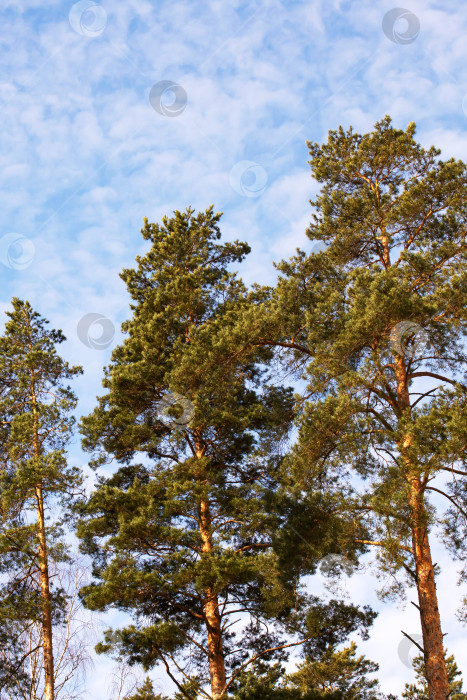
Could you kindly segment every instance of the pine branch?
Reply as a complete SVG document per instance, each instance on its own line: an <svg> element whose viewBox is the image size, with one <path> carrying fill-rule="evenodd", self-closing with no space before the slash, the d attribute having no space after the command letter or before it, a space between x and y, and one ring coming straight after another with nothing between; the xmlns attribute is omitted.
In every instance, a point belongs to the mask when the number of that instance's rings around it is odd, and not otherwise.
<svg viewBox="0 0 467 700"><path fill-rule="evenodd" d="M357 539L355 542L365 544L379 546L387 548L389 546L385 543L380 541L364 540ZM413 555L413 549L406 546L398 544L397 547Z"/></svg>
<svg viewBox="0 0 467 700"><path fill-rule="evenodd" d="M223 691L224 693L235 679L243 670L247 666L252 663L265 654L280 650L286 648L302 645L307 641L313 637L311 635L298 642L289 643L270 648L258 653L246 662L241 665L226 684Z"/></svg>
<svg viewBox="0 0 467 700"><path fill-rule="evenodd" d="M424 371L422 372L416 372L410 374L410 378L419 377L429 377L437 379L451 384L455 386L459 386L467 392L467 387L460 382L449 378L439 374L431 372Z"/></svg>

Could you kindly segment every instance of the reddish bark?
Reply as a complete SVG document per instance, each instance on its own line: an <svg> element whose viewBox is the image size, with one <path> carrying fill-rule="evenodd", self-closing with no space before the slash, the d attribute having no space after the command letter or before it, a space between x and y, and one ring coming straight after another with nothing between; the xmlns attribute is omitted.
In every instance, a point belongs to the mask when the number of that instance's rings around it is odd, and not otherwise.
<svg viewBox="0 0 467 700"><path fill-rule="evenodd" d="M39 546L40 582L42 605L42 620L43 642L44 666L44 700L54 700L54 670L52 628L51 600L48 565L47 543L46 540L44 510L42 487L39 483L35 488L37 509L37 527Z"/></svg>
<svg viewBox="0 0 467 700"><path fill-rule="evenodd" d="M54 683L54 673L53 642L51 598L48 565L48 553L46 535L44 508L44 502L42 485L40 481L35 487L36 509L37 517L38 551L40 574L40 585L42 605L42 625L44 668L44 700L54 700L55 696ZM31 370L31 398L33 417L33 441L34 457L39 460L41 453L37 409L37 403L34 374Z"/></svg>
<svg viewBox="0 0 467 700"><path fill-rule="evenodd" d="M213 589L209 586L205 591L205 606L204 610L206 622L207 642L208 644L211 686L213 700L221 699L226 683L225 661L223 651L221 621L219 610L218 598ZM200 530L202 541L202 550L205 554L212 550L212 543L209 504L207 500L201 500L199 511L200 519Z"/></svg>
<svg viewBox="0 0 467 700"><path fill-rule="evenodd" d="M434 568L431 556L428 529L428 520L424 497L424 488L425 484L410 449L413 443L411 434L406 434L400 441L399 447L405 468L412 540L412 544L423 641L425 668L430 700L446 700L450 693L445 660L442 629L438 605ZM406 363L406 359L400 355L395 357L394 364L397 386L397 402L401 417L406 416L410 411L410 401Z"/></svg>
<svg viewBox="0 0 467 700"><path fill-rule="evenodd" d="M222 628L222 622L219 607L218 596L210 585L204 592L204 610L208 648L212 698L217 700L223 696L226 684L225 660L223 651ZM201 551L207 555L213 549L210 505L208 498L201 498L199 505L199 525L202 544ZM202 458L204 451L201 445L197 442L195 451L198 459Z"/></svg>

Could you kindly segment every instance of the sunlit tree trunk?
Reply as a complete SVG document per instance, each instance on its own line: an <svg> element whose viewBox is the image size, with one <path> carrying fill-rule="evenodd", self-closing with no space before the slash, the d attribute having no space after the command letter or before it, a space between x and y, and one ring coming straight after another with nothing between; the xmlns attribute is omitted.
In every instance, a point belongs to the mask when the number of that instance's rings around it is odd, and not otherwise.
<svg viewBox="0 0 467 700"><path fill-rule="evenodd" d="M54 700L54 671L52 625L52 611L50 587L44 507L44 501L42 485L40 481L35 487L37 521L38 551L40 574L40 586L42 605L42 622L44 665L44 700ZM40 448L38 427L37 402L35 390L34 373L31 371L31 392L32 408L34 420L33 432L34 448L34 456L37 461L40 457Z"/></svg>
<svg viewBox="0 0 467 700"><path fill-rule="evenodd" d="M401 442L400 449L406 472L409 512L418 599L422 631L425 666L430 700L444 700L449 697L450 692L445 660L441 621L439 612L434 569L431 554L428 531L428 519L424 499L424 483L418 469L411 462L410 448L412 444L411 435L406 435ZM397 383L397 393L398 403L405 415L410 410L410 399L408 391L405 359L401 356L396 356L394 360Z"/></svg>
<svg viewBox="0 0 467 700"><path fill-rule="evenodd" d="M212 587L208 586L204 592L205 599L204 608L207 638L212 696L214 700L222 697L226 683L225 659L223 651L221 619L219 607L218 597ZM208 498L202 498L199 505L199 524L202 543L202 552L208 554L212 549L211 515ZM202 455L202 449L197 446L196 452L199 459Z"/></svg>

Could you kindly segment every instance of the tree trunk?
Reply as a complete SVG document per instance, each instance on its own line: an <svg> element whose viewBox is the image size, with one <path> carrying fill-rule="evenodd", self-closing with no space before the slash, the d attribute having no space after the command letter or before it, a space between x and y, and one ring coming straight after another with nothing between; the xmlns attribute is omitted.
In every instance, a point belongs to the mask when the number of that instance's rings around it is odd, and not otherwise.
<svg viewBox="0 0 467 700"><path fill-rule="evenodd" d="M423 641L425 668L430 700L446 700L450 692L444 653L443 638L436 588L434 567L432 562L428 531L428 520L424 500L424 486L419 471L413 463L413 456L409 453L413 441L411 434L406 434L399 447L406 471L410 523L418 599ZM407 415L411 410L405 359L401 356L396 356L394 360L397 389L398 407L402 414Z"/></svg>
<svg viewBox="0 0 467 700"><path fill-rule="evenodd" d="M205 611L207 639L208 646L211 684L211 688L213 700L217 700L222 697L226 682L225 663L222 640L221 618L219 610L218 598L211 586L204 590L205 596ZM212 550L211 526L210 517L209 502L203 499L200 503L199 516L200 514L200 530L202 541L202 550L205 554Z"/></svg>
<svg viewBox="0 0 467 700"><path fill-rule="evenodd" d="M423 640L425 668L430 700L446 700L449 696L449 685L445 660L442 629L438 605L434 567L432 562L427 525L427 515L423 500L423 493L419 477L414 477L409 486L409 502L412 524L412 535L419 606Z"/></svg>
<svg viewBox="0 0 467 700"><path fill-rule="evenodd" d="M45 530L45 523L42 485L38 484L35 489L37 508L37 526L39 545L40 583L42 606L43 654L44 652L44 700L54 700L54 671L51 606L51 598L49 580L47 546Z"/></svg>
<svg viewBox="0 0 467 700"><path fill-rule="evenodd" d="M204 609L208 648L212 698L217 700L223 696L226 683L225 661L223 649L221 619L219 608L218 597L213 588L209 586L204 591L205 598ZM212 550L211 514L208 498L201 498L198 511L200 532L202 543L202 552L206 554ZM196 458L201 459L205 453L202 446L195 441Z"/></svg>
<svg viewBox="0 0 467 700"><path fill-rule="evenodd" d="M54 700L54 670L52 624L52 612L48 564L48 556L45 523L43 490L41 482L35 485L36 508L37 516L38 550L40 574L40 585L42 605L42 624L44 667L44 700ZM31 369L31 401L34 420L33 427L33 440L34 456L37 461L41 455L36 394L34 373Z"/></svg>

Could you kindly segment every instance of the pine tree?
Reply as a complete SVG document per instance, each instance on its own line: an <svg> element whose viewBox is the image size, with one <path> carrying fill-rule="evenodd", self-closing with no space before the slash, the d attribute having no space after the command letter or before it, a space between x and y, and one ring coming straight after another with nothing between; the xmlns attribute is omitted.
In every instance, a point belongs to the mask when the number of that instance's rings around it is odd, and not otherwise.
<svg viewBox="0 0 467 700"><path fill-rule="evenodd" d="M159 693L156 694L154 690L153 684L149 677L147 677L142 685L137 689L135 693L130 696L128 696L123 700L168 700L168 698Z"/></svg>
<svg viewBox="0 0 467 700"><path fill-rule="evenodd" d="M405 132L394 128L388 116L370 133L362 136L350 130L331 131L326 144L309 143L313 176L323 187L313 204L316 213L307 233L311 240L319 240L324 250L308 255L300 250L294 258L277 266L282 274L276 291L250 325L250 344L279 347L293 366L306 371L309 401L303 406L299 441L290 464L302 487L332 489L337 493L346 481L356 487L358 476L365 481L357 513L366 514L370 535L361 533L360 540L376 547L383 574L402 572L417 590L430 699L446 698L448 685L430 539L434 523L441 520L429 498L431 491L446 495L457 511L463 504L443 489L443 479L455 475L465 490L466 389L464 337L467 317L466 166L460 161L439 159L440 151L433 147L427 150L414 141L415 124L410 124Z"/></svg>
<svg viewBox="0 0 467 700"><path fill-rule="evenodd" d="M424 665L424 657L420 654L414 658L412 664L416 674L416 684L405 684L405 688L402 694L402 698L409 700L429 700L429 694L428 687ZM463 682L461 677L461 673L455 661L453 654L446 656L446 666L449 685L451 694L449 696L450 700L465 700L467 697L462 691Z"/></svg>
<svg viewBox="0 0 467 700"><path fill-rule="evenodd" d="M12 302L13 310L9 312L4 334L0 339L0 459L3 467L0 480L2 504L2 522L1 543L4 560L9 562L8 578L1 607L4 618L21 630L21 623L34 621L40 611L44 672L44 700L54 700L53 624L60 621L64 600L61 590L52 591L50 579L50 564L67 556L60 537L61 527L59 523L47 525L47 505L58 499L67 499L71 492L79 486L81 478L77 469L67 467L65 448L73 427L72 412L77 401L66 381L82 371L77 367L71 367L57 355L56 345L66 340L60 331L48 330L46 321L28 303L15 298Z"/></svg>
<svg viewBox="0 0 467 700"><path fill-rule="evenodd" d="M305 620L307 632L309 638L301 648L304 660L293 673L287 675L280 663L268 664L267 660L261 659L238 679L233 690L234 700L349 700L362 699L375 700L382 697L377 688L378 680L367 676L378 671L378 665L361 656L356 658L356 643L352 641L348 647L339 649L351 633L358 631L363 639L368 639L368 628L375 616L374 612L359 610L340 601L332 600L327 604L321 603L316 598L314 604L309 610Z"/></svg>
<svg viewBox="0 0 467 700"><path fill-rule="evenodd" d="M344 700L352 700L357 697L363 700L380 698L380 694L375 689L378 684L377 679L366 677L378 671L378 665L362 656L356 656L356 643L352 641L349 646L339 650L335 647L330 646L316 658L316 655L306 659L290 677L291 683L304 693L316 689L324 698L335 693Z"/></svg>
<svg viewBox="0 0 467 700"><path fill-rule="evenodd" d="M351 633L358 631L363 639L368 639L368 628L375 616L374 612L357 610L352 606L336 600L327 605L317 602L307 622L310 638L303 646L304 661L299 665L297 671L289 676L290 685L299 689L304 694L313 691L318 697L336 694L344 700L350 700L355 697L362 698L377 698L378 694L375 689L378 684L376 679L366 677L378 671L378 665L362 656L356 657L356 643L352 641L348 647L339 649Z"/></svg>
<svg viewBox="0 0 467 700"><path fill-rule="evenodd" d="M287 687L285 676L285 669L278 661L274 665L269 666L259 663L254 665L251 669L241 674L232 688L232 696L233 700L302 700L302 694L299 689Z"/></svg>
<svg viewBox="0 0 467 700"><path fill-rule="evenodd" d="M86 606L101 610L112 607L134 613L135 624L107 635L106 642L97 648L102 652L116 649L132 663L142 663L145 669L161 662L184 698L192 698L209 681L213 698L223 698L234 679L255 657L303 640L303 625L286 626L292 609L298 617L307 603L297 590L297 578L292 566L287 574L279 566L280 555L273 547L289 510L286 500L281 511L275 507L281 456L278 446L290 423L293 402L290 390L267 386L268 350L245 362L235 360L230 343L230 330L247 301L245 288L227 266L242 260L249 246L238 242L220 244L219 216L210 209L196 215L191 209L162 220L162 225L145 223L142 234L152 244L149 253L137 259L138 268L121 273L133 300L133 317L122 326L128 337L114 352L103 383L107 391L92 414L83 420L84 447L93 452L96 468L114 459L121 465L113 475L100 477L98 487L84 507L78 533L85 551L94 558L95 583L82 591ZM318 492L307 513L311 533L308 550L318 556L326 532L328 544L333 542L332 527L337 518ZM267 635L258 626L254 649L246 648L245 637L260 619L272 621ZM231 626L242 618L253 621L243 630ZM279 616L287 633L272 631Z"/></svg>

